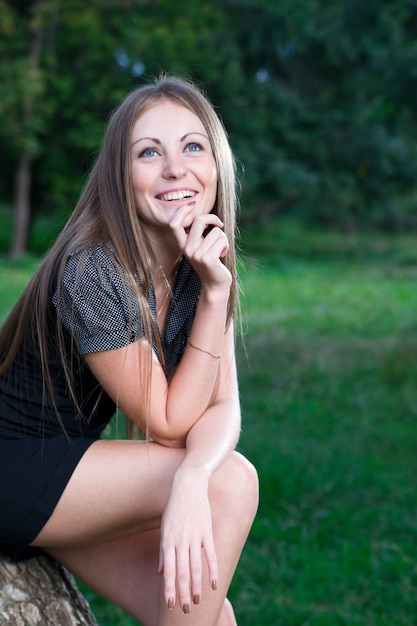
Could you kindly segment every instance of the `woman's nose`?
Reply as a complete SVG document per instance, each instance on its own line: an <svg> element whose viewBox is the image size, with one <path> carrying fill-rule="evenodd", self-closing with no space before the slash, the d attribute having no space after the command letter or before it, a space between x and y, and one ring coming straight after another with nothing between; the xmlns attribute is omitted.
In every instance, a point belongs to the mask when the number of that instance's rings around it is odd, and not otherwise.
<svg viewBox="0 0 417 626"><path fill-rule="evenodd" d="M163 175L167 178L180 178L186 174L186 167L183 158L181 154L173 154L169 155L165 155Z"/></svg>

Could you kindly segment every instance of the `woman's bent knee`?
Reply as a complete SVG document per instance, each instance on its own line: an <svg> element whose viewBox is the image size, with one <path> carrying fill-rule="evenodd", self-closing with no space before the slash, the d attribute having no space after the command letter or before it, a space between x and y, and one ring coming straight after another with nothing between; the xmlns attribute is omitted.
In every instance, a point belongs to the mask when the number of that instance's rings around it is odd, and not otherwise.
<svg viewBox="0 0 417 626"><path fill-rule="evenodd" d="M256 504L258 503L259 485L258 475L255 467L249 460L240 453L235 451L230 455L229 460L233 467L232 469L228 467L227 471L231 472L230 479L237 490L242 490L242 495L251 499L253 498L256 500Z"/></svg>
<svg viewBox="0 0 417 626"><path fill-rule="evenodd" d="M252 521L257 511L259 495L259 486L258 475L256 470L252 463L241 454L235 451L229 455L213 476L212 485L212 498L221 502L222 510L232 513L231 509L235 509L236 513L245 517Z"/></svg>

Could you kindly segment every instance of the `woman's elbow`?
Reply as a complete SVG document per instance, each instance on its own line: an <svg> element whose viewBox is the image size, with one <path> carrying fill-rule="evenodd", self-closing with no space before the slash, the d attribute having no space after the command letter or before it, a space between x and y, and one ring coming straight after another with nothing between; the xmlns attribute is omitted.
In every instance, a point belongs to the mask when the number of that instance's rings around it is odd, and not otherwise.
<svg viewBox="0 0 417 626"><path fill-rule="evenodd" d="M164 447L171 448L181 448L181 449L186 447L186 438L169 438L165 436L151 435L151 440Z"/></svg>
<svg viewBox="0 0 417 626"><path fill-rule="evenodd" d="M159 429L156 425L152 428L152 421L150 421L149 428L149 432L152 439L157 443L163 446L171 448L186 448L186 439L188 432L182 432L172 427L168 420L163 420L163 424L159 424Z"/></svg>

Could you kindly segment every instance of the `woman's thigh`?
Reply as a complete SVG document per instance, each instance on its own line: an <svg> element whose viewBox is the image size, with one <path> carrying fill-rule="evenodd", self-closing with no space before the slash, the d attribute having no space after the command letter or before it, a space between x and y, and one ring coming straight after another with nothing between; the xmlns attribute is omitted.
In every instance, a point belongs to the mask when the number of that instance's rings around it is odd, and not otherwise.
<svg viewBox="0 0 417 626"><path fill-rule="evenodd" d="M64 565L76 576L94 590L130 614L145 626L157 625L161 612L168 612L161 593L161 577L157 572L160 536L159 530L147 531L95 546L84 548L59 548L47 550L51 556ZM231 603L225 600L218 626L236 626L236 621ZM200 607L193 606L190 616L185 617L186 621L195 623L194 617L200 625L204 621L205 603L210 598L208 593ZM178 604L173 612L180 615L182 620L185 618ZM203 612L203 617L197 617L198 611Z"/></svg>
<svg viewBox="0 0 417 626"><path fill-rule="evenodd" d="M127 612L145 625L156 624L157 620L159 589L161 576L157 574L160 536L159 530L146 531L101 544L87 547L65 548L51 548L46 550L50 555L65 566L78 578L99 594L103 596Z"/></svg>
<svg viewBox="0 0 417 626"><path fill-rule="evenodd" d="M103 543L143 531L158 528L174 475L184 456L184 450L164 447L151 442L102 440L93 443L80 460L63 493L52 515L31 545L45 547L80 547Z"/></svg>

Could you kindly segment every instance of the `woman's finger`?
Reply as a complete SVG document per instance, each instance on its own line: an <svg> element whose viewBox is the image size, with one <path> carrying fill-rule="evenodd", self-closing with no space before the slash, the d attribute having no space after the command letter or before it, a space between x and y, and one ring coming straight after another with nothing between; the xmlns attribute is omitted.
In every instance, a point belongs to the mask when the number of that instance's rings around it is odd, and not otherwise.
<svg viewBox="0 0 417 626"><path fill-rule="evenodd" d="M209 580L210 585L213 590L217 590L219 573L218 570L218 564L216 552L214 544L213 536L211 535L206 538L203 544L203 547L208 568L208 572Z"/></svg>
<svg viewBox="0 0 417 626"><path fill-rule="evenodd" d="M202 549L201 544L194 544L190 549L190 562L191 584L191 595L193 604L199 604L201 600L202 594Z"/></svg>
<svg viewBox="0 0 417 626"><path fill-rule="evenodd" d="M169 609L173 609L176 603L176 561L175 548L171 548L169 549L163 550L163 557L160 557L160 568L162 563L163 567L164 585L164 593L165 601Z"/></svg>
<svg viewBox="0 0 417 626"><path fill-rule="evenodd" d="M212 230L216 229L221 230L223 227L223 223L217 215L213 214L203 214L196 217L193 221L188 233L187 242L194 243L197 245L206 238L206 237Z"/></svg>
<svg viewBox="0 0 417 626"><path fill-rule="evenodd" d="M175 215L171 221L170 226L181 248L184 248L188 241L195 241L197 244L202 238L206 229L211 226L222 227L223 223L218 216L212 213L192 217L192 211L182 211L182 207Z"/></svg>
<svg viewBox="0 0 417 626"><path fill-rule="evenodd" d="M191 609L190 582L190 559L189 550L177 552L176 558L177 574L178 598L182 609L185 614L189 613Z"/></svg>
<svg viewBox="0 0 417 626"><path fill-rule="evenodd" d="M202 260L208 254L212 259L217 258L222 258L227 252L229 248L229 242L224 232L220 228L214 227L204 238L201 238L193 251L193 241L187 242L184 252L192 254L197 258Z"/></svg>

